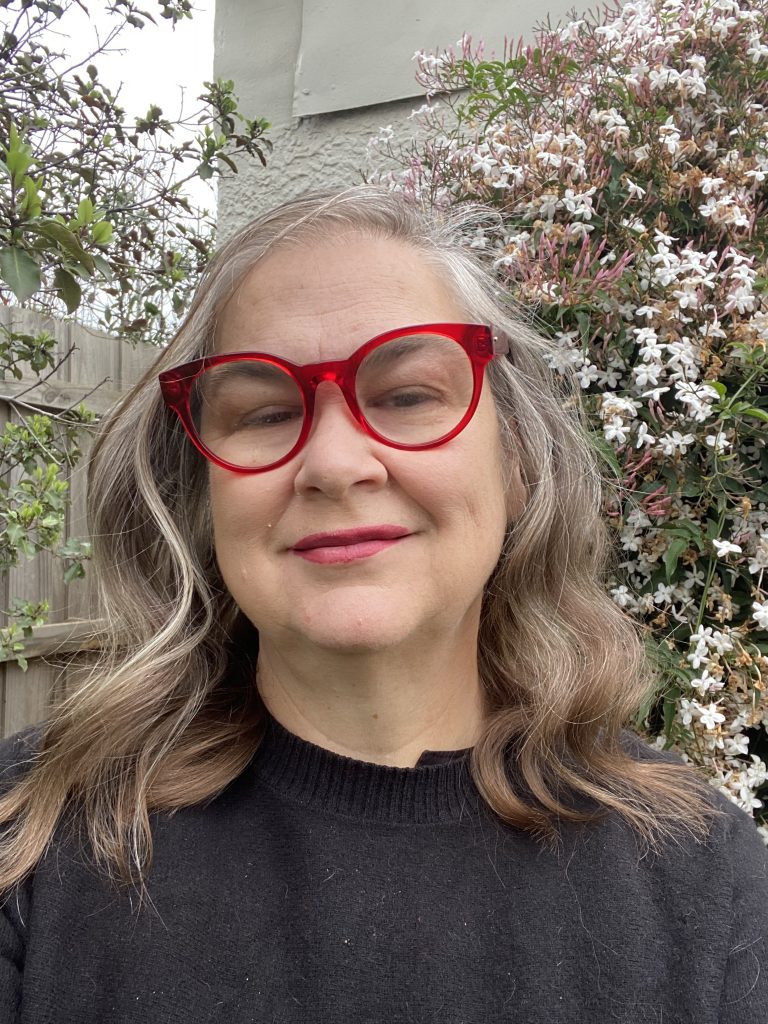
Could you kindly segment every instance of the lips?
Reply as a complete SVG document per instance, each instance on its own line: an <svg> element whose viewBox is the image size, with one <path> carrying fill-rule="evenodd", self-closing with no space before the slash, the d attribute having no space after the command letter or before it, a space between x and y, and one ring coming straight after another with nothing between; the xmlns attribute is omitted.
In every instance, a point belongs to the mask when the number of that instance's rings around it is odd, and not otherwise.
<svg viewBox="0 0 768 1024"><path fill-rule="evenodd" d="M305 561L319 565L343 565L368 559L398 544L402 539L411 535L411 531L399 525L389 524L378 525L309 535L298 541L291 549L295 555Z"/></svg>
<svg viewBox="0 0 768 1024"><path fill-rule="evenodd" d="M314 534L306 536L293 545L293 551L306 551L321 548L337 548L363 544L367 542L386 541L393 541L409 535L411 531L402 526L390 524L382 524L374 526L360 527L355 529Z"/></svg>

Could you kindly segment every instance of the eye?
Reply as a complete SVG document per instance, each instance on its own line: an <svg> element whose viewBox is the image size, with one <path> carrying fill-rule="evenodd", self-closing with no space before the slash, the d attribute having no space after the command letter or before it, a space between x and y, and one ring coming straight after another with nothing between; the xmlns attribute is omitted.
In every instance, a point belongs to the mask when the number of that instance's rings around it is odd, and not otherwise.
<svg viewBox="0 0 768 1024"><path fill-rule="evenodd" d="M440 400L440 394L434 390L422 387L403 387L385 392L380 395L371 397L367 403L370 407L401 409L407 410L434 401Z"/></svg>
<svg viewBox="0 0 768 1024"><path fill-rule="evenodd" d="M242 415L235 425L236 429L258 428L262 427L277 426L287 423L291 423L303 417L303 407L265 407L252 410Z"/></svg>

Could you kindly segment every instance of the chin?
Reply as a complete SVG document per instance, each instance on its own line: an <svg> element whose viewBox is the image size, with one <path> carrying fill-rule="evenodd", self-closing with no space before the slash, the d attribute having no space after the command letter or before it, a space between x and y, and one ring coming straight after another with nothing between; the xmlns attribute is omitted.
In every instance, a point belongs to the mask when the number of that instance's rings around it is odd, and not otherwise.
<svg viewBox="0 0 768 1024"><path fill-rule="evenodd" d="M406 605L405 595L388 594L382 602L383 595L376 595L378 600L367 600L359 591L355 594L325 594L321 600L304 606L292 624L292 633L299 633L304 641L325 650L352 653L371 653L396 647L412 638L417 617Z"/></svg>
<svg viewBox="0 0 768 1024"><path fill-rule="evenodd" d="M388 628L383 624L374 620L363 621L357 616L354 620L340 619L322 624L317 623L311 628L302 630L304 640L321 649L341 653L358 654L373 653L390 649L409 639L410 630L395 628Z"/></svg>

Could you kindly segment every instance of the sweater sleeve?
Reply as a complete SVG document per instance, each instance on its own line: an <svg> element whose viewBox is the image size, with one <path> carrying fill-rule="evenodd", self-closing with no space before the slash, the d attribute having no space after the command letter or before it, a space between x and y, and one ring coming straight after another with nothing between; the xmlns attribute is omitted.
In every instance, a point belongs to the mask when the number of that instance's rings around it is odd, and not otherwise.
<svg viewBox="0 0 768 1024"><path fill-rule="evenodd" d="M25 937L29 906L29 883L23 883L6 892L0 892L0 1020L5 1024L17 1024L20 1019L26 941ZM31 727L0 742L0 791L8 790L23 775L24 766L40 739L40 731L35 727ZM0 842L2 838L2 827L0 827Z"/></svg>
<svg viewBox="0 0 768 1024"><path fill-rule="evenodd" d="M25 946L21 905L18 892L15 891L6 897L0 910L0 1019L7 1024L17 1024L20 1014Z"/></svg>
<svg viewBox="0 0 768 1024"><path fill-rule="evenodd" d="M719 1024L744 1024L768 1020L768 850L761 840L752 820L745 814L734 809L729 832L728 852L732 881L732 895L730 929L727 948L727 958L719 1014Z"/></svg>

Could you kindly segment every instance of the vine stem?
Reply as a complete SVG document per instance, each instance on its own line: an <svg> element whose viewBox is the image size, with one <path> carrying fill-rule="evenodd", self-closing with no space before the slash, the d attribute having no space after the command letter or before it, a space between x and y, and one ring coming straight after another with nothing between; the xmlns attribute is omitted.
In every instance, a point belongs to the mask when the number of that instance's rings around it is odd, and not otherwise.
<svg viewBox="0 0 768 1024"><path fill-rule="evenodd" d="M717 559L716 554L710 554L708 571L700 604L696 622L696 627L694 631L698 631L703 621L708 593L716 567ZM723 506L719 514L717 533L719 538L724 524L726 512L725 506Z"/></svg>

